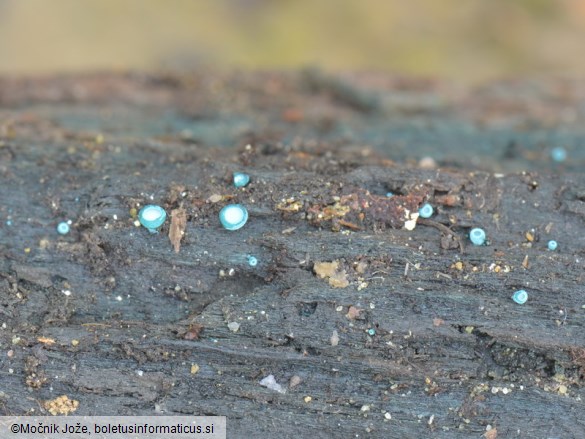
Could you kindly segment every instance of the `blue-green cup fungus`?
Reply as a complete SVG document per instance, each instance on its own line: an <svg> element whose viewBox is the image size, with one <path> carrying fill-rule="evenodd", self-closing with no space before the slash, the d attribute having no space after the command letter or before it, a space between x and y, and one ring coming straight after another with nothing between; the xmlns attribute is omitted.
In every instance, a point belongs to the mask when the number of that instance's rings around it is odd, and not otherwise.
<svg viewBox="0 0 585 439"><path fill-rule="evenodd" d="M255 267L258 263L258 262L257 258L251 255L248 255L247 257L248 265L252 267Z"/></svg>
<svg viewBox="0 0 585 439"><path fill-rule="evenodd" d="M554 240L550 240L547 245L549 251L555 251L557 249L558 245L556 241Z"/></svg>
<svg viewBox="0 0 585 439"><path fill-rule="evenodd" d="M434 211L433 207L429 203L425 203L419 210L419 216L426 219L429 218L433 215Z"/></svg>
<svg viewBox="0 0 585 439"><path fill-rule="evenodd" d="M485 244L486 239L486 235L484 230L480 228L474 228L469 232L469 237L472 243L477 246L481 246Z"/></svg>
<svg viewBox="0 0 585 439"><path fill-rule="evenodd" d="M235 172L233 175L233 180L234 186L238 188L243 187L244 187L248 184L250 180L250 176L247 174L239 172Z"/></svg>
<svg viewBox="0 0 585 439"><path fill-rule="evenodd" d="M157 233L157 229L161 227L164 222L165 222L167 215L164 209L157 205L147 205L142 208L139 212L138 217L140 224L146 228L152 233Z"/></svg>
<svg viewBox="0 0 585 439"><path fill-rule="evenodd" d="M522 305L527 302L528 297L528 293L524 290L517 290L512 296L512 300L516 303Z"/></svg>
<svg viewBox="0 0 585 439"><path fill-rule="evenodd" d="M57 232L62 235L65 235L69 233L70 229L68 222L62 222L58 224L57 228Z"/></svg>
<svg viewBox="0 0 585 439"><path fill-rule="evenodd" d="M564 148L560 147L555 147L550 152L552 160L558 163L564 162L567 158L567 152Z"/></svg>
<svg viewBox="0 0 585 439"><path fill-rule="evenodd" d="M243 227L247 221L248 217L248 213L245 207L239 204L229 204L222 208L219 214L219 218L222 225L225 229L232 231L237 230Z"/></svg>

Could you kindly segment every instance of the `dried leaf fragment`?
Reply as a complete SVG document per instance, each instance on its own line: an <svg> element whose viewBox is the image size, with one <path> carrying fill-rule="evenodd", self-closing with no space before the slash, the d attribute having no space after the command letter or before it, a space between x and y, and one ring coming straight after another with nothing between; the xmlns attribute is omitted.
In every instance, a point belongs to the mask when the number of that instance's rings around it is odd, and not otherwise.
<svg viewBox="0 0 585 439"><path fill-rule="evenodd" d="M320 278L324 278L328 277L333 276L339 267L339 261L336 260L331 262L316 262L314 265L314 271Z"/></svg>
<svg viewBox="0 0 585 439"><path fill-rule="evenodd" d="M176 253L178 253L180 249L180 244L181 240L184 235L185 231L187 218L185 209L181 207L171 211L171 223L169 231L169 238L173 246Z"/></svg>
<svg viewBox="0 0 585 439"><path fill-rule="evenodd" d="M345 270L340 270L342 271L337 272L332 276L329 279L329 283L332 287L337 288L345 288L349 286L349 282L347 279L347 274Z"/></svg>
<svg viewBox="0 0 585 439"><path fill-rule="evenodd" d="M328 282L332 287L337 288L345 288L349 286L349 282L347 278L347 274L346 270L339 268L339 262L340 261L336 260L331 262L316 262L314 265L314 272L321 278L328 278Z"/></svg>

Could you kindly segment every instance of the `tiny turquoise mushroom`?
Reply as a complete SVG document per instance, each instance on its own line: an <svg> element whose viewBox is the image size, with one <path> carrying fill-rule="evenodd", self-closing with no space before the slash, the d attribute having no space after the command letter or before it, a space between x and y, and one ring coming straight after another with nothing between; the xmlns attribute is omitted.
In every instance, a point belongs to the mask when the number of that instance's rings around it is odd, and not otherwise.
<svg viewBox="0 0 585 439"><path fill-rule="evenodd" d="M551 156L552 160L559 163L565 161L567 157L567 153L565 149L561 147L556 147L551 150Z"/></svg>
<svg viewBox="0 0 585 439"><path fill-rule="evenodd" d="M62 222L58 224L57 228L57 232L62 235L65 235L69 233L70 229L70 227L68 223L66 222Z"/></svg>
<svg viewBox="0 0 585 439"><path fill-rule="evenodd" d="M433 214L434 210L432 206L428 203L426 203L419 209L419 213L420 217L425 218L430 218Z"/></svg>
<svg viewBox="0 0 585 439"><path fill-rule="evenodd" d="M234 186L238 188L243 187L244 187L248 184L250 180L250 176L247 174L239 172L234 172L233 177Z"/></svg>
<svg viewBox="0 0 585 439"><path fill-rule="evenodd" d="M248 213L245 207L239 204L230 204L221 209L219 216L220 221L223 227L228 230L232 231L237 230L243 227L247 221L248 217Z"/></svg>
<svg viewBox="0 0 585 439"><path fill-rule="evenodd" d="M472 243L477 246L481 246L485 244L486 236L485 232L483 229L479 228L474 228L469 232L469 237Z"/></svg>
<svg viewBox="0 0 585 439"><path fill-rule="evenodd" d="M526 303L526 302L528 298L528 293L524 290L517 290L512 296L512 300L518 304L522 305L522 304Z"/></svg>
<svg viewBox="0 0 585 439"><path fill-rule="evenodd" d="M247 257L248 263L251 267L255 267L258 263L258 261L256 257L250 255Z"/></svg>
<svg viewBox="0 0 585 439"><path fill-rule="evenodd" d="M373 328L369 328L371 329L367 329L369 330L367 331L370 336L374 336L376 333L375 329Z"/></svg>
<svg viewBox="0 0 585 439"><path fill-rule="evenodd" d="M390 198L393 197L394 194L391 192L387 192L386 195L386 197Z"/></svg>
<svg viewBox="0 0 585 439"><path fill-rule="evenodd" d="M558 245L556 241L554 240L550 240L547 245L548 249L551 251L555 251L557 249Z"/></svg>
<svg viewBox="0 0 585 439"><path fill-rule="evenodd" d="M142 208L139 212L138 217L140 224L146 228L152 233L157 233L157 229L161 227L164 222L165 222L167 215L164 209L157 205L147 205Z"/></svg>

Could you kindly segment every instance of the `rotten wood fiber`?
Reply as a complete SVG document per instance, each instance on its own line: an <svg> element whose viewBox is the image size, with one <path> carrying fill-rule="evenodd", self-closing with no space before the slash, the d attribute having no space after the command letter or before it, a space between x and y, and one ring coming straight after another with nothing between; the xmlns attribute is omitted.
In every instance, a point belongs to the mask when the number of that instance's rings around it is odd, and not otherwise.
<svg viewBox="0 0 585 439"><path fill-rule="evenodd" d="M339 109L339 82L331 95L322 76L305 88L302 75L252 75L232 81L202 74L190 76L93 76L27 81L0 79L0 185L0 304L0 413L4 415L44 413L43 403L61 395L78 402L77 415L227 415L229 437L414 437L457 438L482 437L491 425L501 437L583 437L585 350L583 272L585 176L549 171L510 173L443 166L427 170L367 148L326 138L327 125L386 119L388 114L412 116L415 103L423 117L438 118L429 106L430 84L376 83L382 100L365 112L353 93L350 107ZM155 235L136 225L132 209L154 203L186 217L169 238L170 220ZM237 232L223 230L217 214L226 203L241 203L249 209L249 222ZM424 200L434 205L436 214L409 231L400 226ZM306 113L318 108L321 122L271 110L284 108L288 98ZM473 247L466 236L472 227L484 227L490 245ZM230 173L243 170L253 178L246 188L233 188ZM287 390L283 394L258 385L269 374ZM237 123L246 125L223 149L225 130ZM54 227L63 220L72 219L71 233L60 237ZM521 287L530 293L522 307L510 298ZM166 119L171 132L156 131L153 114ZM391 100L408 89L409 109ZM556 252L546 250L549 238L560 243ZM248 265L249 254L259 259L256 267ZM122 122L103 114L125 114Z"/></svg>

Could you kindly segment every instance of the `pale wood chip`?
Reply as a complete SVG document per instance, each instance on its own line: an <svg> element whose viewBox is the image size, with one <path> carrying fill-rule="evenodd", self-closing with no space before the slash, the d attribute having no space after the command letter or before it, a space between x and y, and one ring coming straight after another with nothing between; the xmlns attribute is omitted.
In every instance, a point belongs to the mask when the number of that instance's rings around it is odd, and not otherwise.
<svg viewBox="0 0 585 439"><path fill-rule="evenodd" d="M171 222L169 232L169 238L173 246L176 253L179 253L181 240L184 235L185 231L187 218L185 209L181 207L171 211Z"/></svg>

